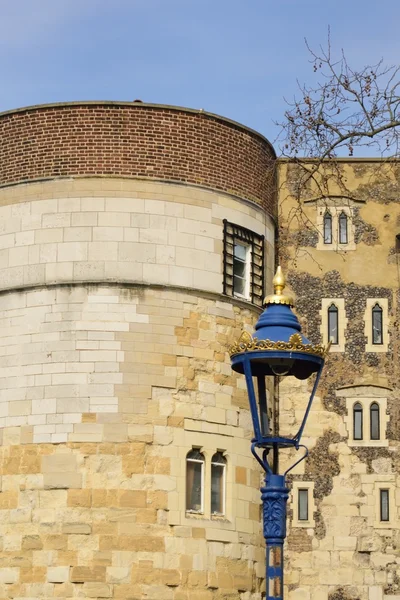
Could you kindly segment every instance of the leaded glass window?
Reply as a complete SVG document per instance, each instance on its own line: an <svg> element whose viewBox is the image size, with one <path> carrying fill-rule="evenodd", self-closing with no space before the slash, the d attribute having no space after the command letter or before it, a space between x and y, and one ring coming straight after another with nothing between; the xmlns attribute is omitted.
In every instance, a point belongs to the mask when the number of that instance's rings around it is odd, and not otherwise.
<svg viewBox="0 0 400 600"><path fill-rule="evenodd" d="M390 517L389 508L389 490L387 489L380 489L380 521L386 522L389 521L389 515Z"/></svg>
<svg viewBox="0 0 400 600"><path fill-rule="evenodd" d="M308 499L309 490L307 489L299 489L298 492L298 520L300 521L301 520L308 521L309 501L308 503L309 497Z"/></svg>
<svg viewBox="0 0 400 600"><path fill-rule="evenodd" d="M363 440L363 409L361 403L356 403L353 408L353 440Z"/></svg>
<svg viewBox="0 0 400 600"><path fill-rule="evenodd" d="M218 452L213 455L211 462L211 514L221 515L225 514L225 490L226 468L226 460L221 452Z"/></svg>
<svg viewBox="0 0 400 600"><path fill-rule="evenodd" d="M380 440L380 422L379 405L375 402L370 405L370 436L371 440Z"/></svg>
<svg viewBox="0 0 400 600"><path fill-rule="evenodd" d="M324 216L323 223L324 244L331 244L332 242L332 218L331 214L327 211Z"/></svg>
<svg viewBox="0 0 400 600"><path fill-rule="evenodd" d="M186 510L194 512L203 512L204 484L204 456L199 450L194 449L187 454L186 463Z"/></svg>
<svg viewBox="0 0 400 600"><path fill-rule="evenodd" d="M334 345L338 345L339 341L338 330L339 321L338 323L338 309L335 304L332 303L328 309L328 340Z"/></svg>
<svg viewBox="0 0 400 600"><path fill-rule="evenodd" d="M377 302L372 309L372 343L378 345L383 344L383 311Z"/></svg>
<svg viewBox="0 0 400 600"><path fill-rule="evenodd" d="M339 217L339 243L342 244L347 244L348 242L348 219L347 215L343 212L342 211Z"/></svg>

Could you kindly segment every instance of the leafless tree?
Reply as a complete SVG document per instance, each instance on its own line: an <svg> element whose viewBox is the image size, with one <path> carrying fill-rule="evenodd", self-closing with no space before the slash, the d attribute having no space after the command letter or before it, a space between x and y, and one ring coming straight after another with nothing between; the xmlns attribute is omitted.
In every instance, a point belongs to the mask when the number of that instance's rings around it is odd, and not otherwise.
<svg viewBox="0 0 400 600"><path fill-rule="evenodd" d="M333 56L329 31L327 47L322 47L316 52L305 42L310 55L310 64L317 83L310 85L298 83L299 94L292 101L288 101L283 121L277 124L282 129L278 141L282 157L288 161L286 180L282 184L299 203L292 209L289 219L297 219L299 228L313 228L315 224L309 222L302 208L302 200L311 196L323 198L331 193L333 183L338 195L351 201L353 192L348 187L339 158L365 154L386 159L377 166L381 176L387 176L387 170L381 166L390 164L397 165L400 155L400 66L386 66L382 59L373 65L367 65L358 70L350 66L343 51L337 60Z"/></svg>

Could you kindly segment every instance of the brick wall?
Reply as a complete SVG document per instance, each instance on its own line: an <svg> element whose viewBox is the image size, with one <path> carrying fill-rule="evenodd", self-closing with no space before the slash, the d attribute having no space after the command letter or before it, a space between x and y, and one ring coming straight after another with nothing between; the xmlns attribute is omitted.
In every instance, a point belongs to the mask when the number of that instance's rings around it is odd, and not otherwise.
<svg viewBox="0 0 400 600"><path fill-rule="evenodd" d="M113 175L171 180L198 184L232 193L255 201L271 213L275 213L274 176L273 170L275 155L272 147L265 138L240 125L208 113L179 108L133 103L98 102L41 106L3 113L0 117L0 185L45 178L78 176Z"/></svg>

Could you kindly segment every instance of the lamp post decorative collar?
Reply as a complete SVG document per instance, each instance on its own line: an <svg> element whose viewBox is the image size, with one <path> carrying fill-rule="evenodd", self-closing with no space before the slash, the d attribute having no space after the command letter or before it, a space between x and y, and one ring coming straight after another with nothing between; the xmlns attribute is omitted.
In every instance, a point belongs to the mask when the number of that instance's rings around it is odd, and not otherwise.
<svg viewBox="0 0 400 600"><path fill-rule="evenodd" d="M300 441L324 365L324 359L329 349L319 345L314 345L302 334L299 320L292 310L294 306L293 298L283 293L286 281L279 266L273 280L274 293L264 299L265 309L255 325L255 335L243 332L238 340L233 343L229 349L232 368L235 372L245 375L254 432L251 449L253 454L266 473L264 486L261 490L263 506L264 535L267 545L266 600L283 600L283 545L286 534L286 504L288 496L285 480L285 475L307 456L308 450ZM292 376L301 380L307 379L316 372L314 385L299 428L292 437L281 436L276 432L271 431L270 425L266 376ZM301 447L306 451L283 475L278 475L279 463L278 459L279 449L290 447L297 450ZM271 450L273 456L272 467L268 456ZM262 449L261 457L256 449Z"/></svg>

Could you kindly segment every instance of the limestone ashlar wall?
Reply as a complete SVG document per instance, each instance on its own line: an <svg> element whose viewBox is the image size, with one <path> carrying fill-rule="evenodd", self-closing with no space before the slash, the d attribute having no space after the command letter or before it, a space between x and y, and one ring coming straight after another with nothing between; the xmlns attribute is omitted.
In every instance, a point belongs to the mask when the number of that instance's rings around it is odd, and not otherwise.
<svg viewBox="0 0 400 600"><path fill-rule="evenodd" d="M251 425L244 380L231 372L227 348L245 326L252 327L259 311L251 305L222 295L222 253L223 217L265 236L266 280L271 281L273 266L273 227L271 219L256 205L242 202L232 196L191 186L117 178L79 179L13 185L0 191L2 286L0 297L0 530L1 546L0 596L24 598L134 598L138 600L207 600L229 597L233 600L260 600L264 574L264 552L260 529L259 493L260 473L250 453ZM204 514L186 513L186 455L193 447L200 448L205 458ZM224 516L211 515L211 458L217 450L226 456L226 507Z"/></svg>
<svg viewBox="0 0 400 600"><path fill-rule="evenodd" d="M239 124L203 111L139 103L84 102L33 107L0 114L0 185L30 180L79 176L114 176L141 177L198 184L206 187L229 192L254 201L265 207L271 214L275 212L274 167L275 154L269 142L259 134Z"/></svg>
<svg viewBox="0 0 400 600"><path fill-rule="evenodd" d="M254 318L252 311L213 299L202 299L185 292L84 285L1 296L3 315L11 328L23 326L13 342L7 337L2 347L2 406L10 406L0 450L0 512L1 554L0 591L3 596L24 598L59 597L132 598L158 600L211 600L224 597L259 600L264 570L264 554L260 535L259 486L260 474L249 451L251 428L244 382L232 374L226 348L232 336L237 336L243 324L250 326ZM206 458L204 515L185 513L185 456L192 447L200 447ZM227 460L225 517L210 515L210 459L216 450L223 451Z"/></svg>
<svg viewBox="0 0 400 600"><path fill-rule="evenodd" d="M266 282L271 277L274 257L273 239L274 231L272 220L262 210L224 194L218 194L194 187L123 179L54 181L17 186L0 190L0 289L15 289L20 287L87 281L109 281L180 286L221 293L223 277L223 219L227 218L265 237L266 269Z"/></svg>

